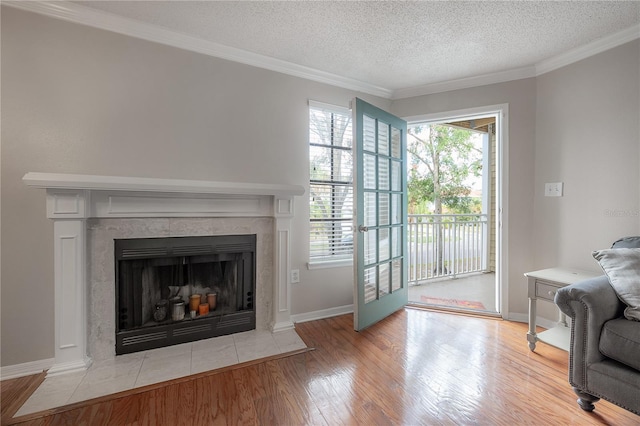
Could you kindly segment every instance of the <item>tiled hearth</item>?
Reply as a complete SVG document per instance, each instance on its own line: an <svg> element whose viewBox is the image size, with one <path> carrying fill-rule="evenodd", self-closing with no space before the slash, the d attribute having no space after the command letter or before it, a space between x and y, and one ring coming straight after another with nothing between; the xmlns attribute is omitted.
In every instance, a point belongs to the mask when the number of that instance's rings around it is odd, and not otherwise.
<svg viewBox="0 0 640 426"><path fill-rule="evenodd" d="M114 357L96 361L86 371L48 377L18 411L16 417L137 388L192 375L203 374L208 371L236 364L307 348L294 329L276 333L254 330L248 332L240 333L157 349Z"/></svg>

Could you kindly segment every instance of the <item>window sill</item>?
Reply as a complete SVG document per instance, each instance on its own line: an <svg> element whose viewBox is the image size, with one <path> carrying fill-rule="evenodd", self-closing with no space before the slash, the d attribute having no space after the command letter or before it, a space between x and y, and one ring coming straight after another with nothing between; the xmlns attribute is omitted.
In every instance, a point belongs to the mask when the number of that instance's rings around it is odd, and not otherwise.
<svg viewBox="0 0 640 426"><path fill-rule="evenodd" d="M343 259L339 260L315 261L306 263L309 270L320 269L332 268L343 267L353 267L353 259Z"/></svg>

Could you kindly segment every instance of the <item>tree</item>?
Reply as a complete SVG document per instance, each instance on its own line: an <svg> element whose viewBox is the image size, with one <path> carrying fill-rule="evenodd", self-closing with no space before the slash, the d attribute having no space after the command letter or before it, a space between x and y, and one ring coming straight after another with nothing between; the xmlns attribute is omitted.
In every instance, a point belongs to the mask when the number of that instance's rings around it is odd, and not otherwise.
<svg viewBox="0 0 640 426"><path fill-rule="evenodd" d="M482 152L475 145L471 137L472 131L445 125L431 125L427 126L419 126L409 129L407 141L410 165L408 180L409 204L409 213L415 213L422 206L424 211L425 202L433 203L433 214L440 216L443 212L443 206L449 210L461 213L470 213L473 202L469 197L471 189L467 183L469 176L479 177L482 170ZM439 273L446 272L442 261L443 255L443 227L437 218L438 261L436 268Z"/></svg>

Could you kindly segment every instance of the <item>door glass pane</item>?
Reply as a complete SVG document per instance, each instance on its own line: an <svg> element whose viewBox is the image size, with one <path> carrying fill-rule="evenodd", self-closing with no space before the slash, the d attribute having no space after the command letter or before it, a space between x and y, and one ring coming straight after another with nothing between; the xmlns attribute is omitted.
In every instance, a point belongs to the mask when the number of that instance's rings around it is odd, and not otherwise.
<svg viewBox="0 0 640 426"><path fill-rule="evenodd" d="M377 299L376 295L377 283L376 275L377 267L373 266L375 267L367 268L364 271L364 298L365 304L373 301Z"/></svg>
<svg viewBox="0 0 640 426"><path fill-rule="evenodd" d="M378 178L379 184L378 189L383 190L389 190L390 186L389 181L390 178L389 173L389 161L384 158L379 158L378 165Z"/></svg>
<svg viewBox="0 0 640 426"><path fill-rule="evenodd" d="M402 191L401 180L401 163L396 161L391 161L391 191Z"/></svg>
<svg viewBox="0 0 640 426"><path fill-rule="evenodd" d="M376 182L377 178L376 173L376 157L373 155L364 154L363 159L363 184L364 189L376 189Z"/></svg>
<svg viewBox="0 0 640 426"><path fill-rule="evenodd" d="M379 121L378 124L378 154L389 156L389 125Z"/></svg>
<svg viewBox="0 0 640 426"><path fill-rule="evenodd" d="M402 240L401 239L401 233L402 227L392 227L391 230L392 239L391 240L391 256L395 258L402 254L401 247Z"/></svg>
<svg viewBox="0 0 640 426"><path fill-rule="evenodd" d="M390 213L389 212L390 208L389 207L389 193L378 193L379 201L379 225L382 226L389 225L390 218L389 217Z"/></svg>
<svg viewBox="0 0 640 426"><path fill-rule="evenodd" d="M402 259L398 259L392 262L392 276L391 281L392 292L398 290L402 288Z"/></svg>
<svg viewBox="0 0 640 426"><path fill-rule="evenodd" d="M390 245L389 236L390 238L389 228L380 228L379 231L379 261L381 262L390 259Z"/></svg>
<svg viewBox="0 0 640 426"><path fill-rule="evenodd" d="M391 224L400 224L402 220L402 214L400 206L401 202L401 194L391 194Z"/></svg>
<svg viewBox="0 0 640 426"><path fill-rule="evenodd" d="M374 119L365 115L363 118L363 149L366 151L375 152L375 126L376 124Z"/></svg>
<svg viewBox="0 0 640 426"><path fill-rule="evenodd" d="M364 233L364 261L365 265L375 264L377 260L377 230L370 230Z"/></svg>
<svg viewBox="0 0 640 426"><path fill-rule="evenodd" d="M364 195L364 226L368 227L377 226L377 210L376 193L370 192L366 192Z"/></svg>
<svg viewBox="0 0 640 426"><path fill-rule="evenodd" d="M391 156L395 158L401 158L401 131L395 127L391 127Z"/></svg>
<svg viewBox="0 0 640 426"><path fill-rule="evenodd" d="M390 263L384 263L379 266L379 298L381 298L390 293Z"/></svg>

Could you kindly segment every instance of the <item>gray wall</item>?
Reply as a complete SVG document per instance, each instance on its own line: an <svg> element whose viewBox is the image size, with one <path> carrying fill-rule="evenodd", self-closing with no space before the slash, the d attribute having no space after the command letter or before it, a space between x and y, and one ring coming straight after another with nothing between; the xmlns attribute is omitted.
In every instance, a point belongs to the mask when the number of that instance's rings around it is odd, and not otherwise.
<svg viewBox="0 0 640 426"><path fill-rule="evenodd" d="M640 40L626 44L541 76L537 80L534 222L534 263L536 267L548 267L557 263L582 269L599 271L599 267L590 254L594 250L610 247L611 243L620 237L640 234ZM544 183L564 181L564 196L560 198L544 197Z"/></svg>
<svg viewBox="0 0 640 426"><path fill-rule="evenodd" d="M6 366L53 357L53 225L45 216L45 191L26 187L20 179L29 171L247 182L298 184L308 187L308 99L346 106L354 95L387 109L389 101L293 77L8 8L2 7L2 51L1 242L1 365ZM302 282L293 288L293 314L352 304L352 269L305 271L308 254L308 201L305 195L296 200L292 267L301 269Z"/></svg>

